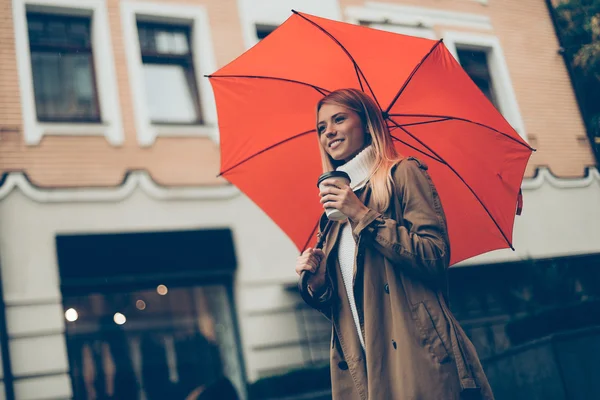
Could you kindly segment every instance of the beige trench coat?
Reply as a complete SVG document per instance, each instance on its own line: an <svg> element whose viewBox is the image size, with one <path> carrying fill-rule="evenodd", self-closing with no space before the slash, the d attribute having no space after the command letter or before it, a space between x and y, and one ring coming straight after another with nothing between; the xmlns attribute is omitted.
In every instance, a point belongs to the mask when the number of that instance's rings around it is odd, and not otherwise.
<svg viewBox="0 0 600 400"><path fill-rule="evenodd" d="M352 224L354 238L357 244L355 253L354 292L366 349L362 350L338 264L336 247L342 223L335 222L325 238L324 251L328 277L324 292L309 295L317 302L314 306L332 321L332 335L330 356L333 399L354 400L377 400L381 399L416 400L493 399L493 395L473 345L459 325L447 305L447 269L450 257L445 217L439 197L427 172L427 165L411 157L401 161L392 171L396 194L387 211L381 214L373 210L370 200L370 184L356 193L370 211L362 220ZM321 222L321 229L327 221L323 215Z"/></svg>

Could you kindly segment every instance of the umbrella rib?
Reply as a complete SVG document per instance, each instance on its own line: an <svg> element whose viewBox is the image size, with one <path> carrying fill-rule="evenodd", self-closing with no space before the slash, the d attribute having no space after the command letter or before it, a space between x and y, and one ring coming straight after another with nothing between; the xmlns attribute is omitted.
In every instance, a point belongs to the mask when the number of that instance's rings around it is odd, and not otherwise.
<svg viewBox="0 0 600 400"><path fill-rule="evenodd" d="M392 116L402 117L421 117L440 118L436 121L430 121L431 123L436 122L441 122L451 120L461 121L477 125L488 129L506 137L511 140L529 149L530 150L535 151L535 149L531 147L527 144L518 140L511 136L494 128L484 124L466 119L464 118L448 116L439 115L417 114L389 114L391 118ZM410 126L408 125L401 125L404 126Z"/></svg>
<svg viewBox="0 0 600 400"><path fill-rule="evenodd" d="M360 85L361 91L364 92L364 88L361 78L360 80L359 70L357 65L356 63L354 64L355 72L357 75L358 80Z"/></svg>
<svg viewBox="0 0 600 400"><path fill-rule="evenodd" d="M446 121L450 119L451 118L442 118L438 119L429 121L416 122L416 123L402 124L399 126L404 127L413 126L429 124Z"/></svg>
<svg viewBox="0 0 600 400"><path fill-rule="evenodd" d="M341 42L325 29L315 22L306 17L302 14L295 10L292 10L293 13L299 16L316 27L324 33L331 39L340 47L350 60L353 64L355 68L355 72L359 83L364 92L363 86L361 80L361 76L378 106L381 110L381 106L374 92L365 76L363 72L353 57L350 53L341 43Z"/></svg>
<svg viewBox="0 0 600 400"><path fill-rule="evenodd" d="M317 131L313 129L298 134L283 140L267 147L248 157L227 169L221 172L217 175L218 177L222 176L227 173L236 168L255 157L265 152L285 143L303 136Z"/></svg>
<svg viewBox="0 0 600 400"><path fill-rule="evenodd" d="M266 76L254 75L204 75L210 79L213 78L234 78L257 79L262 79L282 81L292 83L308 86L314 89L324 96L331 92L330 90L326 89L307 83L300 81L284 78Z"/></svg>
<svg viewBox="0 0 600 400"><path fill-rule="evenodd" d="M398 99L419 69L433 52L443 41L443 39L440 39L434 44L430 50L415 67L409 76L392 101L385 111L387 115Z"/></svg>
<svg viewBox="0 0 600 400"><path fill-rule="evenodd" d="M512 250L514 251L512 244L500 227L495 219L491 214L487 207L471 187L457 171L446 161L430 147L408 131L404 127L397 125L398 127L428 150L438 158L458 177L469 190L483 208L502 235L505 240ZM395 120L390 120L394 123L397 124Z"/></svg>
<svg viewBox="0 0 600 400"><path fill-rule="evenodd" d="M393 135L391 135L392 139L397 141L418 152L442 164L446 165L446 163L442 160L441 160L430 154L428 154L422 150L409 144L406 142Z"/></svg>

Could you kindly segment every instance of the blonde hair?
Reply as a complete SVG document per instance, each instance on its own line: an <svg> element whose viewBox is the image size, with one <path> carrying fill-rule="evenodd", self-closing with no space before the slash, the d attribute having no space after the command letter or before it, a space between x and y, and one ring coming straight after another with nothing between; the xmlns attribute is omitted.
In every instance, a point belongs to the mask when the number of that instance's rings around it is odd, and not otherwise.
<svg viewBox="0 0 600 400"><path fill-rule="evenodd" d="M370 179L372 190L372 198L377 211L384 212L389 206L393 188L391 169L403 157L397 153L394 146L386 124L379 108L372 99L361 91L356 89L341 89L330 93L321 99L317 105L317 115L323 105L328 104L337 105L356 112L365 128L366 144L371 144L374 150L376 160L370 173ZM344 163L333 160L320 143L319 147L322 161L323 172L331 171Z"/></svg>

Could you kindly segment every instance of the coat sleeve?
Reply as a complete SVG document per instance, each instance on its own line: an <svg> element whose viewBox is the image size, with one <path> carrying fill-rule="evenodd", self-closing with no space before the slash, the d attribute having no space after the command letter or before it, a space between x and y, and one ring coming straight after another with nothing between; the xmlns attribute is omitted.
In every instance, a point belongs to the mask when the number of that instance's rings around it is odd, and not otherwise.
<svg viewBox="0 0 600 400"><path fill-rule="evenodd" d="M449 264L450 252L445 217L438 194L427 172L425 164L413 158L409 158L398 164L393 172L393 178L395 189L393 196L399 196L400 200L403 223L390 218L385 217L377 211L370 209L364 218L353 223L353 233L356 238L368 236L374 248L380 252L389 260L407 273L427 283L440 283L445 275L445 271Z"/></svg>
<svg viewBox="0 0 600 400"><path fill-rule="evenodd" d="M325 276L325 282L322 288L320 288L319 292L313 292L309 285L306 288L300 287L300 293L303 299L308 305L322 313L327 319L331 320L331 305L334 291L334 287L329 271L328 269ZM327 225L327 220L324 213L319 223L319 235L323 234L323 228ZM325 259L323 262L329 258L325 254ZM329 269L331 266L325 266Z"/></svg>
<svg viewBox="0 0 600 400"><path fill-rule="evenodd" d="M333 286L330 278L327 273L324 287L318 293L314 293L309 286L305 292L302 296L307 304L318 311L322 313L327 319L331 320L331 306L333 295ZM306 301L306 295L310 301Z"/></svg>

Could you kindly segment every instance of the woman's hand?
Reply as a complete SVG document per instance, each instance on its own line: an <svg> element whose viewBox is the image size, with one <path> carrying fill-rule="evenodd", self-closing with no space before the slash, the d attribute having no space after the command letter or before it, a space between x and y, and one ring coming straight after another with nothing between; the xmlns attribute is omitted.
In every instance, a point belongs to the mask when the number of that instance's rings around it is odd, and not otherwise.
<svg viewBox="0 0 600 400"><path fill-rule="evenodd" d="M325 275L326 269L325 262L325 255L323 251L319 249L307 248L297 259L295 271L299 276L304 271L308 271L312 273L309 279L308 284L313 292L319 292L325 282Z"/></svg>
<svg viewBox="0 0 600 400"><path fill-rule="evenodd" d="M361 201L347 184L333 178L323 181L322 183L325 187L320 193L321 198L320 202L322 203L324 208L336 208L353 221L358 221L364 217L369 210Z"/></svg>

